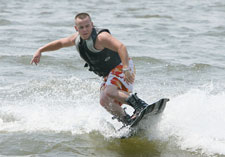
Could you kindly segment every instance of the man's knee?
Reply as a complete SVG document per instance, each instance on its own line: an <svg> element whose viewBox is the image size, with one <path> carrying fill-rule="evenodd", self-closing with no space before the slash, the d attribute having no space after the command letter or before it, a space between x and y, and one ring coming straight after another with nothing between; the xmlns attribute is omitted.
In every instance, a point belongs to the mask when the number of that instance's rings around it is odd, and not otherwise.
<svg viewBox="0 0 225 157"><path fill-rule="evenodd" d="M100 102L101 106L105 107L106 105L107 107L107 102L104 96L101 96L100 98Z"/></svg>
<svg viewBox="0 0 225 157"><path fill-rule="evenodd" d="M105 91L102 91L100 98L100 104L104 107L106 107L110 102L111 101L114 99L115 95L113 88L108 87L103 90Z"/></svg>
<svg viewBox="0 0 225 157"><path fill-rule="evenodd" d="M109 87L105 88L104 93L105 97L108 97L110 99L114 99L116 96L116 90L114 86L107 86Z"/></svg>
<svg viewBox="0 0 225 157"><path fill-rule="evenodd" d="M106 92L106 90L104 90L101 94L100 98L100 102L101 106L106 107L107 107L110 102L110 98Z"/></svg>

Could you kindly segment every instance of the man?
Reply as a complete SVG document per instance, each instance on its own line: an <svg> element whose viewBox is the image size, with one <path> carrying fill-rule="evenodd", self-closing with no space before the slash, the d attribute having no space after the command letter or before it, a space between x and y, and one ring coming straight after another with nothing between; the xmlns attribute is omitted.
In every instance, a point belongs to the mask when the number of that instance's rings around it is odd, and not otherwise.
<svg viewBox="0 0 225 157"><path fill-rule="evenodd" d="M126 47L118 40L113 37L110 33L108 29L99 29L94 27L93 23L89 14L85 13L78 13L75 18L75 26L76 33L68 37L53 41L38 49L31 60L31 64L35 63L36 65L40 62L41 54L47 51L54 51L64 47L73 46L75 45L80 55L86 62L85 67L89 67L89 70L92 71L99 76L105 78L101 86L100 103L104 108L125 125L129 125L135 118L136 114L147 105L145 102L138 98L136 94L131 94L135 77L135 73L134 66L132 61L129 57ZM127 104L131 106L135 109L133 116L128 115L121 107L122 104Z"/></svg>

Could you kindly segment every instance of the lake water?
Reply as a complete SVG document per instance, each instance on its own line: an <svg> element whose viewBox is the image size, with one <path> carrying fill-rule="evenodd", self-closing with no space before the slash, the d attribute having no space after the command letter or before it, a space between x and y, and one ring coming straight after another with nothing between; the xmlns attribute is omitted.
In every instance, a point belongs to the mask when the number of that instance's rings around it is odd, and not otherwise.
<svg viewBox="0 0 225 157"><path fill-rule="evenodd" d="M0 156L30 156L34 157L57 156L71 156L136 157L159 156L163 157L182 156L212 156L225 157L225 91L225 0L192 0L188 1L182 0L142 0L138 1L124 0L109 1L105 0L89 0L79 1L67 0L61 1L45 0L0 0ZM114 119L99 105L99 90L101 79L83 67L84 63L80 58L74 47L67 48L52 52L43 53L39 66L30 65L30 60L37 49L50 41L69 36L74 33L74 16L80 12L89 12L96 26L107 28L111 31L112 35L124 43L127 47L129 54L134 60L137 72L134 90L139 96L149 103L154 102L161 98L165 97L170 99L164 112L159 117L149 117L142 122L136 135L127 139L120 139L120 137L129 134L129 130L118 132L114 131L122 125ZM131 113L131 108L127 108Z"/></svg>

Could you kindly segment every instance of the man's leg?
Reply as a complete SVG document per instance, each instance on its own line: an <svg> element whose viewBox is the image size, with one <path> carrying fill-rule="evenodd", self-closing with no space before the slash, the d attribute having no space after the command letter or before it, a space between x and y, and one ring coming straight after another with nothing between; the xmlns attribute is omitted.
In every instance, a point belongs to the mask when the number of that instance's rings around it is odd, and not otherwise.
<svg viewBox="0 0 225 157"><path fill-rule="evenodd" d="M119 120L126 124L130 123L132 120L132 119L136 117L136 113L137 115L142 109L148 105L148 104L143 101L142 99L138 98L136 94L128 95L130 94L117 88L117 87L113 85L109 85L105 87L104 86L101 90L100 100L100 104L109 112L116 117L118 117ZM128 114L127 115L121 106L120 107L120 103L123 104L127 104L131 106L135 109L134 113L131 118Z"/></svg>
<svg viewBox="0 0 225 157"><path fill-rule="evenodd" d="M124 104L126 103L126 99L129 97L129 93L128 93L117 88L117 87L113 85L109 85L107 86L106 86L101 89L100 100L100 104L109 112L113 115L117 117L118 117L118 119L125 123L127 122L125 121L129 121L128 118L129 118L128 116L120 105L121 104L119 103Z"/></svg>
<svg viewBox="0 0 225 157"><path fill-rule="evenodd" d="M135 111L132 117L132 119L136 117L136 113L137 115L144 107L149 105L139 98L138 98L136 94L130 94L132 95L128 94L131 93L133 88L133 82L132 84L128 84L123 78L124 78L124 74L122 68L123 68L122 63L115 68L114 68L104 80L103 84L101 86L101 90L100 103L105 109L124 123L124 121L126 125L126 121L130 121L131 117L122 109L121 104L127 104L133 107ZM129 63L130 69L133 74L135 74L135 69L132 61L130 58Z"/></svg>

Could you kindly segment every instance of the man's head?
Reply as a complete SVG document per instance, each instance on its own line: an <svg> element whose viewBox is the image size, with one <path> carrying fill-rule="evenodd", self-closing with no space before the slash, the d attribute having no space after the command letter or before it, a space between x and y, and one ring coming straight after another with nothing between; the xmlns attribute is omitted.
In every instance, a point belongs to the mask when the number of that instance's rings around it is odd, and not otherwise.
<svg viewBox="0 0 225 157"><path fill-rule="evenodd" d="M89 38L91 34L93 26L93 21L92 23L91 18L88 13L80 13L76 15L75 18L75 27L76 31L78 31L81 37L81 38L85 40Z"/></svg>

